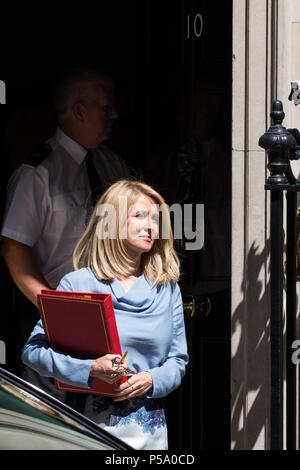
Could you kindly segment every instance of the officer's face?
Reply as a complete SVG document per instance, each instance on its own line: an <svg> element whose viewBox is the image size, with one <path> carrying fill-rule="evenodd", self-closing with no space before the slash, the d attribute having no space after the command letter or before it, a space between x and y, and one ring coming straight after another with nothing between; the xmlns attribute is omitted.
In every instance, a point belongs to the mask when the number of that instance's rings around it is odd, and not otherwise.
<svg viewBox="0 0 300 470"><path fill-rule="evenodd" d="M88 98L84 103L85 112L84 113L84 124L86 136L89 143L89 148L94 148L96 147L109 138L112 130L113 120L118 117L115 107L115 100L113 88L99 86L90 90Z"/></svg>

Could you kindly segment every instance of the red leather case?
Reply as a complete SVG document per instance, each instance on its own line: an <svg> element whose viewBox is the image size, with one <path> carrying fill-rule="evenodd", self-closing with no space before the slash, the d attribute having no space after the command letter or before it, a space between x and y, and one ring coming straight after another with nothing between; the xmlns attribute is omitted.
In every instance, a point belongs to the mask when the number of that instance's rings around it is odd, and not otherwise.
<svg viewBox="0 0 300 470"><path fill-rule="evenodd" d="M42 290L41 294L37 295L40 312L48 343L54 348L78 358L87 359L95 359L106 354L122 354L112 301L110 294L68 292L52 290ZM100 395L113 396L116 384L109 384L97 378L94 378L92 387L88 389L65 384L55 379L56 388L59 390ZM118 384L127 380L124 376Z"/></svg>

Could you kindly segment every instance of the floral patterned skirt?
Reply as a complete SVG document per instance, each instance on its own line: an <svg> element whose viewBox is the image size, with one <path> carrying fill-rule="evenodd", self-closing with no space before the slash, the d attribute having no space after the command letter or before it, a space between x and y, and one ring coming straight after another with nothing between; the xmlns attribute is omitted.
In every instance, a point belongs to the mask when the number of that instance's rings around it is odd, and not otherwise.
<svg viewBox="0 0 300 470"><path fill-rule="evenodd" d="M155 399L149 399L143 396L118 402L114 402L111 397L105 397L89 395L86 402L85 415L111 434L122 440L135 449L142 450L168 450L167 426L164 411L161 400Z"/></svg>

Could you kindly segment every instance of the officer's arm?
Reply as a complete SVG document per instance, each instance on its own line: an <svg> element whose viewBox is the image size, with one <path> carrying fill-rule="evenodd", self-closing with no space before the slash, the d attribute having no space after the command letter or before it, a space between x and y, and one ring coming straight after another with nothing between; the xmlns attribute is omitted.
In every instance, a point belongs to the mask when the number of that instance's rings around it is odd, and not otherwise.
<svg viewBox="0 0 300 470"><path fill-rule="evenodd" d="M11 276L17 286L30 301L37 305L37 299L36 295L41 292L42 289L49 289L50 287L44 277L36 263L32 250L29 246L14 240L6 237L2 237L1 248L1 254L5 261Z"/></svg>

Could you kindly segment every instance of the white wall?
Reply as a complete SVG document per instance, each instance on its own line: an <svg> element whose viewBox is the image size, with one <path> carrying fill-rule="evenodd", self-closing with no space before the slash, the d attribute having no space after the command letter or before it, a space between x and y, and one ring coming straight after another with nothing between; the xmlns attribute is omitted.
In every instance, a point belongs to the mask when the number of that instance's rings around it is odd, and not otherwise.
<svg viewBox="0 0 300 470"><path fill-rule="evenodd" d="M269 449L270 374L269 341L269 193L263 189L267 173L265 152L258 146L259 137L270 127L271 97L282 100L286 116L283 125L288 128L297 127L300 131L300 106L296 107L288 99L291 81L298 81L300 87L300 0L278 0L278 14L277 18L278 34L277 46L271 25L274 3L270 0L233 0L233 80L232 165L232 363L232 423L231 427L232 449ZM292 168L297 176L300 172L300 162L294 162Z"/></svg>
<svg viewBox="0 0 300 470"><path fill-rule="evenodd" d="M232 449L267 449L269 432L269 343L268 249L269 233L266 209L268 204L268 195L264 189L266 174L265 152L258 146L258 141L269 125L268 112L270 105L270 71L271 67L270 44L270 2L266 0L233 0L233 96L232 149L232 328L232 424L231 429Z"/></svg>
<svg viewBox="0 0 300 470"><path fill-rule="evenodd" d="M278 0L278 77L277 96L283 103L283 107L285 114L283 125L288 128L296 128L300 129L300 105L296 106L288 98L291 87L291 82L296 81L300 84L300 0ZM298 178L300 171L300 161L292 163L294 173Z"/></svg>

